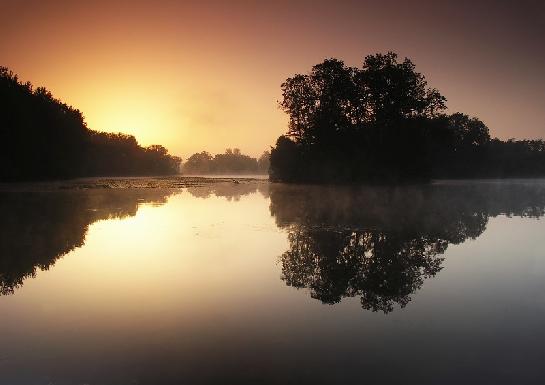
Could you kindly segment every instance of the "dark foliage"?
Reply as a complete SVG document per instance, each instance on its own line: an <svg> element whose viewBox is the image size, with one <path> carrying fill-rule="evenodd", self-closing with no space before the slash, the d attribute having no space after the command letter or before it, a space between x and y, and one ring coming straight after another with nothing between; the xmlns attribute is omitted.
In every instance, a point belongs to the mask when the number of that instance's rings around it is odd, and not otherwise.
<svg viewBox="0 0 545 385"><path fill-rule="evenodd" d="M228 149L222 154L218 154L214 156L207 152L196 153L189 157L183 165L183 172L186 174L267 174L269 167L269 162L270 154L266 150L258 159L242 154L238 148L233 149Z"/></svg>
<svg viewBox="0 0 545 385"><path fill-rule="evenodd" d="M81 112L54 98L50 92L41 87L34 89L30 83L21 83L16 75L4 67L0 67L0 142L3 146L0 156L1 165L0 181L65 178L87 176L116 175L139 175L172 174L178 173L181 160L168 154L164 147L157 145L141 147L133 136L92 131L88 129Z"/></svg>
<svg viewBox="0 0 545 385"><path fill-rule="evenodd" d="M310 73L289 78L282 84L283 98L279 105L289 116L288 134L280 137L271 152L270 179L283 181L340 182L369 181L394 182L408 180L426 180L434 178L533 176L545 175L545 141L502 141L490 138L488 128L479 120L460 113L445 115L446 99L435 89L429 88L423 75L415 71L415 66L409 59L399 62L395 53L366 56L361 69L348 67L340 60L329 59L313 67Z"/></svg>

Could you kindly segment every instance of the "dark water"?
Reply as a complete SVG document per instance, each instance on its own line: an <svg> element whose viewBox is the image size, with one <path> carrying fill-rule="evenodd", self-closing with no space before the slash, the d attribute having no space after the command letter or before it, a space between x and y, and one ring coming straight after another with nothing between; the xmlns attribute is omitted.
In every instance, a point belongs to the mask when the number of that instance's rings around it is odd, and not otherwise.
<svg viewBox="0 0 545 385"><path fill-rule="evenodd" d="M180 189L99 189L2 192L0 199L0 384L534 384L545 384L545 180L489 182L444 182L425 186L349 188L289 186L258 181L220 182Z"/></svg>

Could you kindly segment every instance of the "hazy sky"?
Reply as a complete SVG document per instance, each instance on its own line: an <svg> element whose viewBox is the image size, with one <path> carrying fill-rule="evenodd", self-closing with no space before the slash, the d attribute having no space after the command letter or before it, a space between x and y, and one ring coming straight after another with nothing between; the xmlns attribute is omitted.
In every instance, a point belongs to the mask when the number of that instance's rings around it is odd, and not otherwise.
<svg viewBox="0 0 545 385"><path fill-rule="evenodd" d="M450 112L461 111L478 117L488 125L494 137L545 138L545 1L251 1L50 1L0 0L0 65L7 66L23 79L49 88L58 98L82 110L90 129L134 134L142 145L163 144L173 153L185 158L197 151L223 152L226 147L237 147L255 156L269 147L286 128L287 119L277 106L282 81L294 74L308 71L311 66L329 57L336 57L353 66L360 66L365 55L392 50L411 59L434 87L446 95Z"/></svg>

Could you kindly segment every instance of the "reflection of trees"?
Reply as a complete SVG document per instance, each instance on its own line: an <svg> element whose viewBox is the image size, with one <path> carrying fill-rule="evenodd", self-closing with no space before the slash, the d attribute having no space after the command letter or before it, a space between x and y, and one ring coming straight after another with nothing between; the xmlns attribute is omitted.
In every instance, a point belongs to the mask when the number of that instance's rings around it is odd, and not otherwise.
<svg viewBox="0 0 545 385"><path fill-rule="evenodd" d="M280 258L282 269L282 279L290 286L309 289L312 297L329 304L337 303L344 297L360 296L362 308L376 311L391 312L396 304L403 307L410 301L411 294L421 287L425 278L432 277L441 270L442 256L449 244L458 244L469 238L476 238L485 230L489 217L501 214L538 217L543 215L545 207L545 185L516 183L512 184L474 183L453 183L411 187L369 187L365 188L271 185L271 211L279 226L288 229L289 248Z"/></svg>
<svg viewBox="0 0 545 385"><path fill-rule="evenodd" d="M134 216L138 209L138 204L147 202L164 203L170 193L163 190L113 190L105 191L96 190L52 192L2 193L0 203L0 276L0 295L10 294L21 285L26 278L33 277L38 269L46 270L56 262L56 260L74 249L83 245L89 225L99 220Z"/></svg>
<svg viewBox="0 0 545 385"><path fill-rule="evenodd" d="M361 296L361 302L364 309L391 311L394 303L398 303L403 307L409 302L411 294L423 284L424 278L434 276L441 268L442 258L435 257L446 249L447 242L442 240L429 240L423 239L405 240L396 235L389 235L374 231L306 231L298 227L290 231L289 236L290 249L282 255L282 277L288 285L300 288L309 288L313 297L330 304L336 303L346 296Z"/></svg>
<svg viewBox="0 0 545 385"><path fill-rule="evenodd" d="M209 198L212 194L218 197L223 197L230 201L232 200L237 201L243 196L254 193L259 192L265 197L268 197L268 182L263 180L241 179L240 180L234 179L218 179L217 182L205 184L201 186L188 187L187 190L192 196L199 198Z"/></svg>

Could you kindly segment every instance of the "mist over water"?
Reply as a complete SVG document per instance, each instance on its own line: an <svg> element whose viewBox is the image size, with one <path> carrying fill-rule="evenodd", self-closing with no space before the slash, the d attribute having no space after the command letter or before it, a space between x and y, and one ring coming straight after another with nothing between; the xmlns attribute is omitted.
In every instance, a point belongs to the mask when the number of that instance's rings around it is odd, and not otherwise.
<svg viewBox="0 0 545 385"><path fill-rule="evenodd" d="M541 384L545 379L542 358L545 354L544 249L545 180L462 181L395 187L301 186L246 179L224 179L209 184L193 183L176 189L178 181L138 180L139 185L159 188L114 188L97 187L90 182L75 188L0 192L0 384L201 384L220 383L311 384L412 383L416 384L505 383Z"/></svg>

